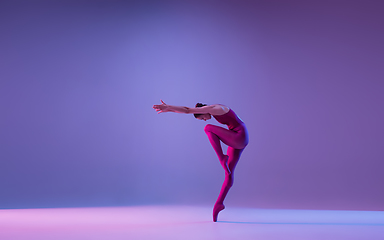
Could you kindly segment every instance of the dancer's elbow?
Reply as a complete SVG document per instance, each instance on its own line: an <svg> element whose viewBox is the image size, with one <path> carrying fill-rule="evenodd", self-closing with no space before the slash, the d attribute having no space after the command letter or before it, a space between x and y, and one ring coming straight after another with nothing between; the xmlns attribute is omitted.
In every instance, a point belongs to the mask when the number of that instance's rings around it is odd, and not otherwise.
<svg viewBox="0 0 384 240"><path fill-rule="evenodd" d="M190 108L188 107L183 107L183 109L184 113L189 114L191 113Z"/></svg>

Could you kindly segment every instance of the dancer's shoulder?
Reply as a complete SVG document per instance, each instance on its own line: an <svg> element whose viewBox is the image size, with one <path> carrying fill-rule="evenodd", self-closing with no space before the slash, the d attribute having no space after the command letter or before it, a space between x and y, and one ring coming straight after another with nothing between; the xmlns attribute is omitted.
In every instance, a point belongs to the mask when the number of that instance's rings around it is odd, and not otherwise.
<svg viewBox="0 0 384 240"><path fill-rule="evenodd" d="M230 110L230 108L222 104L214 104L209 106L213 106L213 109L217 110L214 112L217 114L211 114L214 115L218 116L223 115L229 112Z"/></svg>

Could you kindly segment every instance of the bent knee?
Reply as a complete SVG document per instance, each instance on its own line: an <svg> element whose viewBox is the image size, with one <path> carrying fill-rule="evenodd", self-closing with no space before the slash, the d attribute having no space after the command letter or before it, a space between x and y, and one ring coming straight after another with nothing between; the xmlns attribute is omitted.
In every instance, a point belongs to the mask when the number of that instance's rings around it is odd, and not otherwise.
<svg viewBox="0 0 384 240"><path fill-rule="evenodd" d="M209 124L208 124L204 127L204 131L207 132L211 132L211 131L214 126L215 125Z"/></svg>

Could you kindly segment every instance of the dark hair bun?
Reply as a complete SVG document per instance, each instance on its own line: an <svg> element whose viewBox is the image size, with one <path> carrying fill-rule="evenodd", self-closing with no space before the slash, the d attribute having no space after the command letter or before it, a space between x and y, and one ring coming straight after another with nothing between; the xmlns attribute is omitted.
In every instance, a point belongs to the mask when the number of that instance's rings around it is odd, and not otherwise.
<svg viewBox="0 0 384 240"><path fill-rule="evenodd" d="M200 107L207 106L207 104L199 103L198 103L194 106L196 107Z"/></svg>

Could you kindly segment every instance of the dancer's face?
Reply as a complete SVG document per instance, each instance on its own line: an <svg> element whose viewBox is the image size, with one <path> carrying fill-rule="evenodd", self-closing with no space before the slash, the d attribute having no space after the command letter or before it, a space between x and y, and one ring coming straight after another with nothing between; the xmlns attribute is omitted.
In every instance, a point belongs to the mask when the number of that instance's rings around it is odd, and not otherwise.
<svg viewBox="0 0 384 240"><path fill-rule="evenodd" d="M206 121L207 120L211 119L211 115L207 113L208 114L203 114L198 117L197 118L197 119Z"/></svg>

